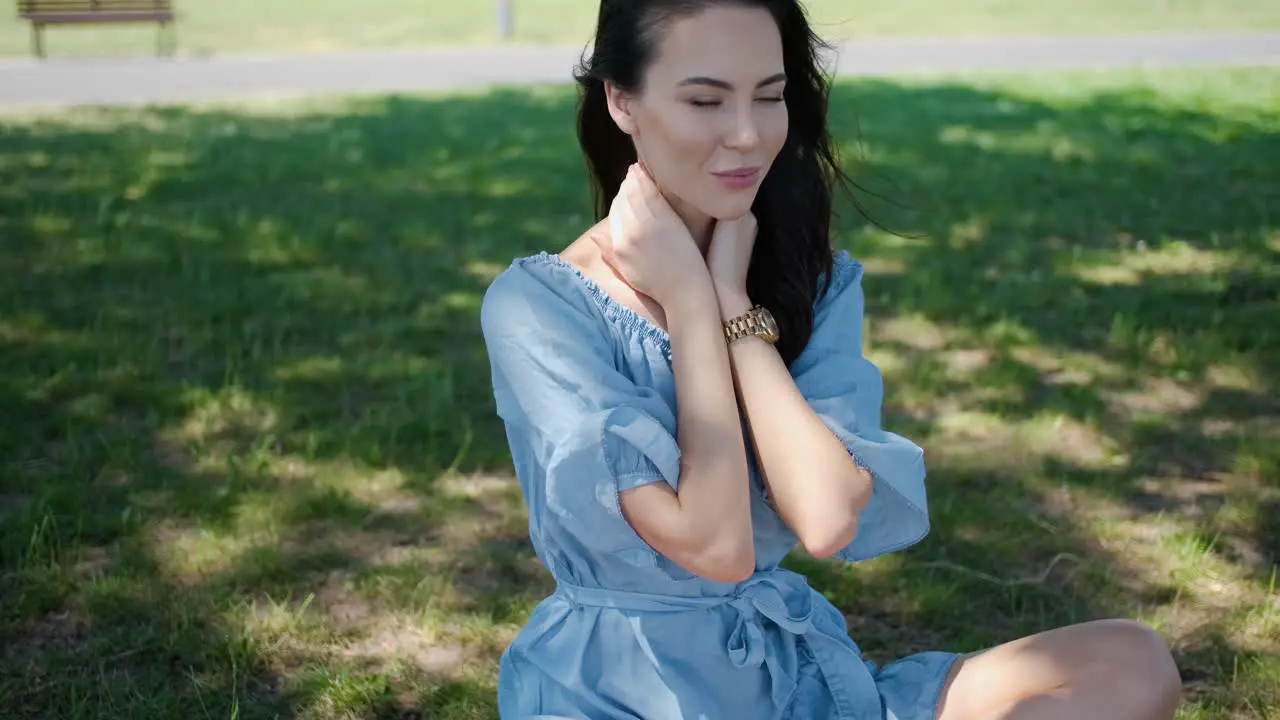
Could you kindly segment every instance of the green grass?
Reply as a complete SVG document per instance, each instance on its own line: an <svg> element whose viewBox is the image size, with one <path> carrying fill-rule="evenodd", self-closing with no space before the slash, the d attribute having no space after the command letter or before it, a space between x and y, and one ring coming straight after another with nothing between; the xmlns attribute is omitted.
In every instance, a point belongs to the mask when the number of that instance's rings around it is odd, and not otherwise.
<svg viewBox="0 0 1280 720"><path fill-rule="evenodd" d="M5 118L0 128L0 693L7 711L30 718L493 718L496 656L550 586L530 550L503 432L494 415L476 312L486 283L515 256L565 246L589 220L567 88L245 106L94 110ZM927 648L971 650L1064 623L1106 616L1140 617L1158 627L1175 648L1187 683L1185 719L1257 718L1280 715L1280 611L1275 574L1280 554L1280 227L1273 198L1280 197L1280 70L945 77L841 83L832 118L857 178L903 204L871 203L872 212L903 234L884 234L844 213L837 241L867 262L868 350L887 376L887 425L922 442L929 458L933 535L914 549L849 568L798 556L788 559L847 613L855 636L875 661Z"/></svg>
<svg viewBox="0 0 1280 720"><path fill-rule="evenodd" d="M820 33L832 38L925 35L1056 34L1097 34L1171 31L1280 29L1280 5L1270 0L928 0L873 2L869 0L809 0L806 4ZM236 52L377 49L435 44L497 43L496 0L451 3L410 0L179 0L180 19L178 31L180 53L201 55ZM586 44L593 30L598 3L593 0L513 0L515 42ZM56 56L91 54L147 54L155 51L155 27L54 27L46 34L50 53ZM26 55L29 51L29 28L11 13L0 14L0 55Z"/></svg>

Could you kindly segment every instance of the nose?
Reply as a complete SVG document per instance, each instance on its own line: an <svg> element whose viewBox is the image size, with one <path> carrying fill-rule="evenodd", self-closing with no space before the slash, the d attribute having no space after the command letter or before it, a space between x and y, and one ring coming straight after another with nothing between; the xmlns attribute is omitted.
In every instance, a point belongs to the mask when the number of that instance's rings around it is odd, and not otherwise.
<svg viewBox="0 0 1280 720"><path fill-rule="evenodd" d="M745 106L733 114L731 121L731 126L728 130L726 142L727 147L737 150L752 149L759 141L759 135L757 123L754 114L755 110L754 103L748 102Z"/></svg>

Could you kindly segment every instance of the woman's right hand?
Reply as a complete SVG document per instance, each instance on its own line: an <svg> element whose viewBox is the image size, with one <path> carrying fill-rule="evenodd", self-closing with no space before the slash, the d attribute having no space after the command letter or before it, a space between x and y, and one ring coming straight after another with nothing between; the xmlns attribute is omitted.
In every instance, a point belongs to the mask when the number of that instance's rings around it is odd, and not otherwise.
<svg viewBox="0 0 1280 720"><path fill-rule="evenodd" d="M688 229L666 200L646 170L633 163L609 209L609 239L596 239L604 260L633 288L652 298L667 311L681 302L681 298L705 290L711 280L705 262Z"/></svg>

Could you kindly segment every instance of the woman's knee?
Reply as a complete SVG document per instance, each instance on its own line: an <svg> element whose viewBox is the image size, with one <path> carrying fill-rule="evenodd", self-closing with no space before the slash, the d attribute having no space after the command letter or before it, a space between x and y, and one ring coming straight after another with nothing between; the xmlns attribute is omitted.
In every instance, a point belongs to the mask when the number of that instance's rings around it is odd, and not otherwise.
<svg viewBox="0 0 1280 720"><path fill-rule="evenodd" d="M1174 716L1181 690L1181 681L1171 653L1162 637L1144 624L1127 620L1099 620L1052 630L997 647L958 663L947 682L938 713L939 718L989 718L1008 711L1009 707L1043 695L1056 694L1073 708L1086 708L1077 717L1115 717L1130 720L1169 720Z"/></svg>
<svg viewBox="0 0 1280 720"><path fill-rule="evenodd" d="M1107 620L1099 623L1096 629L1104 646L1099 648L1101 657L1108 659L1105 663L1107 676L1101 681L1121 685L1118 691L1130 698L1135 706L1142 709L1142 717L1159 718L1172 718L1181 694L1181 677L1172 653L1163 637L1145 624L1129 620Z"/></svg>

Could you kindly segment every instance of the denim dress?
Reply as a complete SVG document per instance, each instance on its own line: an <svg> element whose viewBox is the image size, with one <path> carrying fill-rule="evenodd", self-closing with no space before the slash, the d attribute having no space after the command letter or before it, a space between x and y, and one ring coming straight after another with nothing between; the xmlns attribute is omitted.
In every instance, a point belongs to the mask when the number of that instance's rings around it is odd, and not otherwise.
<svg viewBox="0 0 1280 720"><path fill-rule="evenodd" d="M863 659L841 613L800 575L778 566L798 540L772 507L748 443L756 571L741 583L716 583L692 574L660 554L639 537L620 512L619 492L652 482L680 486L680 452L676 439L676 393L668 334L616 300L558 255L542 253L515 259L486 289L480 313L496 403L528 510L530 537L539 559L556 581L556 591L542 601L502 656L497 686L502 719L559 718L674 720L772 720L783 718L858 720L924 720L933 718L944 678L957 656L947 652L922 652L880 667ZM862 355L863 266L840 251L828 288L820 280L811 340L789 371L815 412L873 478L873 497L860 516L856 537L836 557L852 562L907 548L929 532L922 451L915 443L881 428L881 372Z"/></svg>

